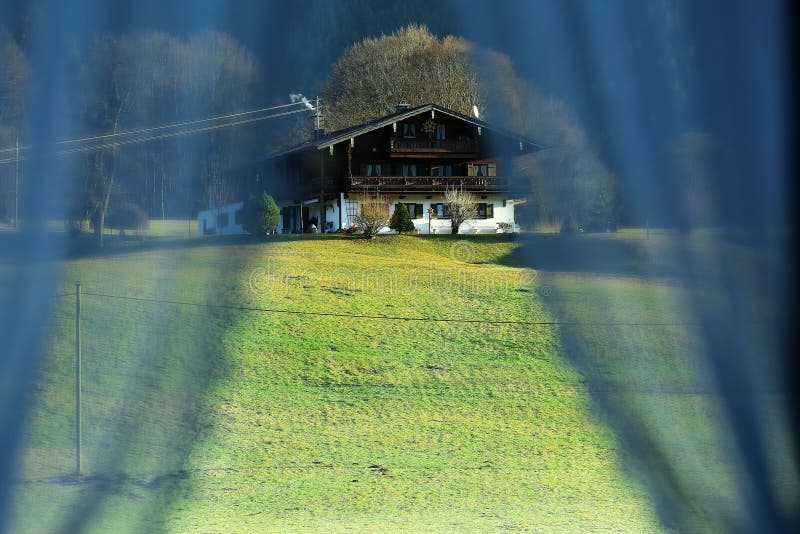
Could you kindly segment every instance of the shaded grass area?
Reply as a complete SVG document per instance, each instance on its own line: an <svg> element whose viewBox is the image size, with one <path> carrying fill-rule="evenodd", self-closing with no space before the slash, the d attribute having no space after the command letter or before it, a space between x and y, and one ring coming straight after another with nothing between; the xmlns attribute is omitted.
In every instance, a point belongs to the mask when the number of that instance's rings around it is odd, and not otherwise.
<svg viewBox="0 0 800 534"><path fill-rule="evenodd" d="M85 478L73 477L75 462L74 437L74 297L59 298L49 318L53 334L40 366L29 422L30 427L19 476L29 490L21 492L17 511L20 531L56 531L55 525L65 524L74 529L147 531L159 523L165 501L174 489L175 473L182 469L191 442L204 423L197 407L212 379L226 368L218 332L223 328L225 317L217 317L212 328L188 327L199 324L197 310L172 307L157 307L122 301L108 301L85 294L83 301L83 465ZM207 283L213 264L218 269L225 260L216 254L207 256L208 265L191 265L191 251L162 250L129 256L89 257L63 264L64 287L58 293L73 292L72 280L82 280L84 291L136 294L167 294L181 298L213 299L220 294L216 286ZM226 265L236 270L235 259Z"/></svg>
<svg viewBox="0 0 800 534"><path fill-rule="evenodd" d="M614 436L595 418L582 377L563 356L556 327L355 319L351 314L535 321L553 318L539 294L538 273L518 267L520 243L502 236L432 237L391 236L368 241L336 236L286 236L263 244L245 239L195 239L185 246L124 243L124 249L64 262L64 291L78 278L88 292L277 309L337 312L343 317L291 315L244 310L222 310L85 296L84 334L85 477L73 477L72 301L62 298L53 313L52 338L41 367L17 491L15 531L46 531L83 511L95 512L83 526L90 531L176 531L237 532L306 530L409 530L413 531L500 530L560 531L601 530L638 532L659 531L645 493L623 472Z"/></svg>
<svg viewBox="0 0 800 534"><path fill-rule="evenodd" d="M633 462L636 455L647 457L649 470L640 470L641 478L652 488L666 526L698 532L716 532L734 529L752 519L746 515L748 497L742 489L753 483L748 478L730 423L736 416L721 396L717 379L719 371L714 369L695 310L698 303L721 298L710 286L708 295L699 295L682 286L679 278L580 272L549 272L539 279L550 287L545 304L559 320L578 323L560 328L562 354L575 364L590 385L594 402L603 408L604 418L617 432L624 456ZM797 468L792 460L790 440L783 434L788 426L779 407L787 400L770 390L749 392L751 404L757 408L762 427L754 430L767 438L768 460L774 470L766 475L784 506L798 495ZM755 352L743 356L753 359L756 383L773 370L768 343L747 347ZM724 252L737 267L752 261L752 253L734 245ZM763 294L747 305L753 314L764 306ZM742 331L730 334L748 339ZM603 320L614 325L596 325Z"/></svg>

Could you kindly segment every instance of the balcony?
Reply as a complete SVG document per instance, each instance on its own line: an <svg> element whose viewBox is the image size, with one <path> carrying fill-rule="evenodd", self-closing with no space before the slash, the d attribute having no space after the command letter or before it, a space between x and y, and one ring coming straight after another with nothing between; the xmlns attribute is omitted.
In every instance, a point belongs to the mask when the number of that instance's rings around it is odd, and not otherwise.
<svg viewBox="0 0 800 534"><path fill-rule="evenodd" d="M442 192L449 188L462 188L469 191L507 191L511 189L511 182L507 177L485 176L373 176L352 176L350 180L350 190L355 192L362 191L383 191L387 192L400 191ZM515 190L521 190L526 183L525 178L519 177L514 180Z"/></svg>
<svg viewBox="0 0 800 534"><path fill-rule="evenodd" d="M390 153L400 154L405 153L418 153L422 152L435 153L472 154L476 153L476 144L474 140L469 138L461 139L434 139L391 137L389 143L389 147Z"/></svg>

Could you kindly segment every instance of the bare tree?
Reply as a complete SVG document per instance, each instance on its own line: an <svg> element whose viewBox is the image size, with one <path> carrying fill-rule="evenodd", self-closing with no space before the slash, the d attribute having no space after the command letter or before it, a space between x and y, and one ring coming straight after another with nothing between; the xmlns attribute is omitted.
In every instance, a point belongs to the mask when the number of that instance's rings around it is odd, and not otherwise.
<svg viewBox="0 0 800 534"><path fill-rule="evenodd" d="M405 101L414 106L433 102L469 115L474 104L483 109L485 98L477 72L471 65L471 56L476 48L463 39L451 36L439 39L423 26L411 25L400 29L390 35L365 39L349 48L333 67L332 73L321 87L321 95L326 103L327 126L332 129L344 128L394 111L396 102Z"/></svg>
<svg viewBox="0 0 800 534"><path fill-rule="evenodd" d="M355 218L355 222L358 227L362 228L364 237L370 239L389 224L390 216L390 205L389 198L379 193L373 194L362 194L357 196L355 200L360 206L359 213Z"/></svg>
<svg viewBox="0 0 800 534"><path fill-rule="evenodd" d="M7 31L0 27L0 87L0 146L14 146L20 142L22 121L25 111L25 97L29 76L29 65L23 49ZM16 165L0 165L0 190L5 193L0 201L0 218L14 218L16 224L19 187L19 163Z"/></svg>
<svg viewBox="0 0 800 534"><path fill-rule="evenodd" d="M463 188L454 188L448 188L445 192L445 203L447 210L447 216L449 216L451 223L452 234L458 234L461 224L470 219L474 219L477 215L476 199L471 193L463 190Z"/></svg>
<svg viewBox="0 0 800 534"><path fill-rule="evenodd" d="M520 106L516 113L521 124L518 129L533 138L544 140L551 148L536 153L523 156L517 162L519 174L532 177L531 192L528 196L529 201L523 209L528 211L529 218L542 222L561 222L572 219L580 226L589 229L604 229L615 226L618 208L616 178L606 166L580 123L563 101L550 95L544 94L533 83L518 81L514 89L519 96Z"/></svg>
<svg viewBox="0 0 800 534"><path fill-rule="evenodd" d="M199 107L203 108L203 114L212 115L245 109L254 93L253 89L258 76L256 62L252 54L235 40L226 34L214 31L204 31L192 37L187 44L188 69L187 74L188 85L192 88ZM233 192L223 170L232 164L235 152L244 142L247 132L240 129L231 129L226 131L209 133L205 138L200 160L203 170L208 205L219 205L233 200Z"/></svg>
<svg viewBox="0 0 800 534"><path fill-rule="evenodd" d="M128 59L133 51L122 40L110 37L96 39L92 50L91 61L86 73L87 79L94 81L95 91L88 94L88 105L87 109L89 121L100 131L109 131L112 135L120 131L129 108L130 99L135 87L136 78L129 70L130 65ZM105 226L106 217L117 180L119 164L119 151L113 137L109 147L101 149L94 154L89 172L91 197L84 200L93 204L90 208L95 234L98 240L102 245Z"/></svg>
<svg viewBox="0 0 800 534"><path fill-rule="evenodd" d="M145 32L126 35L97 38L81 68L83 82L89 87L82 115L86 131L116 133L123 130L191 119L246 109L254 95L257 72L252 55L229 36L215 32L202 32L185 41L161 32ZM118 204L135 203L151 215L166 216L169 192L193 194L194 201L184 203L192 208L212 200L218 204L230 200L231 194L223 171L244 152L253 148L249 133L233 128L204 134L117 147L113 144L92 154L86 169L87 180L74 204L73 217L78 224L88 213L98 239L101 243L108 212Z"/></svg>

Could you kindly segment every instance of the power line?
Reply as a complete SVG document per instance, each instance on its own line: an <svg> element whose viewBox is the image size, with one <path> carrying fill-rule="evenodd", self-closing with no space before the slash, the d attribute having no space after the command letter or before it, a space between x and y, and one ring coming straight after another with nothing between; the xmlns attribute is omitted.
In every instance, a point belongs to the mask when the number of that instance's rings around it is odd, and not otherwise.
<svg viewBox="0 0 800 534"><path fill-rule="evenodd" d="M115 295L104 293L85 292L81 295L105 298L176 305L215 309L285 314L294 315L365 319L451 323L512 325L533 326L629 326L634 327L653 326L690 326L694 324L689 322L591 322L569 321L527 321L434 317L394 316L363 314L352 314L332 312L293 310L229 305L158 299L142 297Z"/></svg>
<svg viewBox="0 0 800 534"><path fill-rule="evenodd" d="M216 125L170 133L103 144L58 151L54 155L59 156L105 149L124 145L148 142L152 141L204 132L222 128L237 126L280 117L309 111L305 108L297 110L289 111L275 114ZM27 159L25 156L21 158L11 158L0 160L0 164L11 163Z"/></svg>
<svg viewBox="0 0 800 534"><path fill-rule="evenodd" d="M247 124L263 120L285 116L297 113L306 112L306 109L299 109L275 114L216 125L170 133L109 143L59 151L57 154L60 155L111 148L118 146L151 141L166 138L181 136L235 126Z"/></svg>
<svg viewBox="0 0 800 534"><path fill-rule="evenodd" d="M132 135L165 129L176 128L207 122L232 118L300 105L306 106L304 102L296 102L294 103L286 104L246 111L216 116L184 122L126 131L114 133L102 134L87 137L57 141L56 144L69 144L100 139ZM22 147L9 147L0 149L0 152L11 152L17 150L27 150L31 147L26 146ZM301 111L311 111L308 107L304 107Z"/></svg>
<svg viewBox="0 0 800 534"><path fill-rule="evenodd" d="M112 137L130 135L171 128L176 128L196 124L231 118L274 110L304 104L301 102L293 103L247 111L207 118L161 126L126 131L76 139L60 141L56 144L68 144ZM307 107L301 111L310 111Z"/></svg>

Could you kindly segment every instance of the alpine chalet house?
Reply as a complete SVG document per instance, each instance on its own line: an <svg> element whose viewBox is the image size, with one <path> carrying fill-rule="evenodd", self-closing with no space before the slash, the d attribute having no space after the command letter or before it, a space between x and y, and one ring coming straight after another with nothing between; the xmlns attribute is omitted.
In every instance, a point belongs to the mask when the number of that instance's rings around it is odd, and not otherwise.
<svg viewBox="0 0 800 534"><path fill-rule="evenodd" d="M352 227L359 208L359 198L379 192L389 198L394 210L398 203L405 203L419 233L449 233L451 228L443 193L449 188L459 188L472 193L477 201L477 219L465 222L460 229L461 233L500 232L499 223L509 223L515 229L514 204L524 202L524 195L530 186L530 177L514 175L513 160L517 156L543 149L541 145L514 133L434 104L411 108L406 104L398 104L395 113L356 126L325 134L321 114L317 113L313 139L239 167L230 172L231 183L240 198L269 193L281 208L282 215L278 231L283 233L334 232ZM199 213L200 233L241 233L238 221L239 203Z"/></svg>

